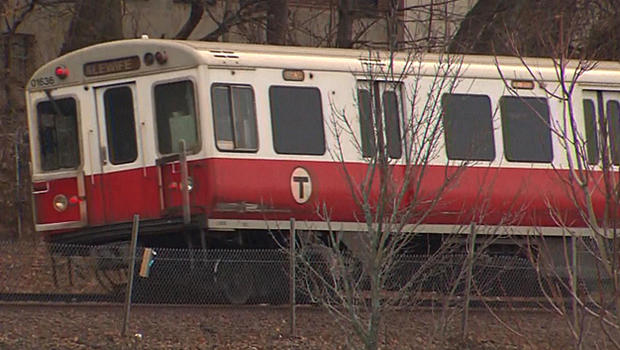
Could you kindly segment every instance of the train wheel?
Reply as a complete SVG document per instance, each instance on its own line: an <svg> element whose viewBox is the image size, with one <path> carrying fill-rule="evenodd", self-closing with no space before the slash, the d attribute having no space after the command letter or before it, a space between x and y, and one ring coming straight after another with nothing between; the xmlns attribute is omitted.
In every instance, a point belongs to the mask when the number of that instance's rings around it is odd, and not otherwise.
<svg viewBox="0 0 620 350"><path fill-rule="evenodd" d="M95 263L94 268L95 276L99 284L109 293L117 293L122 292L127 283L128 277L127 244L112 245L96 246L91 249L90 253L91 257Z"/></svg>
<svg viewBox="0 0 620 350"><path fill-rule="evenodd" d="M218 265L216 276L218 285L229 303L237 305L247 303L254 292L254 284L250 266L247 263L231 261L221 261Z"/></svg>

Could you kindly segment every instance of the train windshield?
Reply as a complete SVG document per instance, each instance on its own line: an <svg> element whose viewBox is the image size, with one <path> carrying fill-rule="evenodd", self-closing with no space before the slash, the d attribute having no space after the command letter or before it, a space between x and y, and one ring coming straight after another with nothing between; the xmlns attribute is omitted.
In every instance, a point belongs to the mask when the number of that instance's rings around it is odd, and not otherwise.
<svg viewBox="0 0 620 350"><path fill-rule="evenodd" d="M77 112L75 99L71 98L63 98L38 103L37 108L38 133L40 150L40 166L42 170L47 171L63 169L74 169L78 167L80 163L80 159L77 130Z"/></svg>

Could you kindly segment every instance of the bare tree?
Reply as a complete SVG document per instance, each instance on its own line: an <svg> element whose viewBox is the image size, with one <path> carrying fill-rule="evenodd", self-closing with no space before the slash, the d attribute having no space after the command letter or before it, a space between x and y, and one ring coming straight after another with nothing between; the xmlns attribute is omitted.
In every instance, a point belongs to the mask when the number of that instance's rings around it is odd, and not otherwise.
<svg viewBox="0 0 620 350"><path fill-rule="evenodd" d="M560 207L552 200L548 200L548 210L557 226L562 228L563 236L557 240L544 236L545 230L541 228L538 237L533 237L530 257L540 275L541 284L554 311L565 318L567 327L573 337L575 349L582 349L592 319L596 319L605 336L593 341L600 348L620 348L620 277L620 237L617 230L620 196L620 183L618 179L618 144L620 114L606 103L608 91L600 87L589 88L580 83L591 80L588 74L600 64L593 59L610 53L600 46L589 44L591 29L585 24L591 19L587 16L598 11L598 5L584 6L576 13L576 7L584 3L569 2L554 7L552 23L548 26L540 26L536 35L532 34L528 46L549 57L555 77L543 77L536 67L524 58L522 37L517 33L505 33L505 47L510 49L512 55L519 57L530 78L542 88L550 99L560 102L561 112L548 126L552 134L559 140L567 169L557 169L557 180L562 191L570 200L572 208ZM511 87L507 82L506 86L514 96L521 96L519 91ZM579 217L579 223L568 221L571 214ZM579 231L578 226L586 226L586 232Z"/></svg>
<svg viewBox="0 0 620 350"><path fill-rule="evenodd" d="M12 1L4 1L0 6L0 11L3 15L3 24L5 28L4 32L14 34L25 19L34 9L39 2L39 0L30 0L24 1L14 0Z"/></svg>
<svg viewBox="0 0 620 350"><path fill-rule="evenodd" d="M0 235L6 229L6 238L21 238L24 215L27 211L26 200L28 196L28 186L20 186L20 182L27 183L28 175L21 165L26 163L26 149L22 137L25 131L25 106L23 98L23 89L29 75L34 69L34 61L29 53L34 43L34 38L30 35L20 34L19 30L23 23L39 3L39 0L11 0L0 3L0 11L3 21L0 25L4 30L0 37L0 161L3 165L0 169L0 210L6 213L6 218L0 225Z"/></svg>
<svg viewBox="0 0 620 350"><path fill-rule="evenodd" d="M75 13L71 22L68 33L66 35L60 54L64 54L71 51L94 44L123 38L122 27L121 2L117 0L86 0L75 3Z"/></svg>
<svg viewBox="0 0 620 350"><path fill-rule="evenodd" d="M569 77L562 81L554 97L565 102L562 116L559 125L551 125L552 132L559 138L568 163L568 172L559 172L558 176L578 213L587 228L587 233L581 233L567 220L565 210L549 202L549 211L558 225L562 227L564 235L560 241L541 236L534 241L535 251L530 255L539 272L546 291L555 311L566 318L568 328L573 336L575 348L581 349L589 327L586 318L597 318L606 337L595 342L602 348L620 348L619 335L620 285L618 277L620 254L617 228L619 195L620 186L617 175L616 146L618 131L613 120L620 117L607 109L600 109L605 93L601 90L599 102L594 95L582 94L583 106L579 106L579 81L594 66L593 62L583 60L571 61L565 58L553 59L556 69ZM585 118L586 129L579 127ZM589 103L599 103L590 110ZM564 295L569 297L565 303Z"/></svg>
<svg viewBox="0 0 620 350"><path fill-rule="evenodd" d="M240 1L234 5L229 2L225 2L219 6L217 1L213 0L191 0L190 12L187 19L179 31L174 37L177 39L187 39L202 20L205 18L215 23L215 28L201 38L201 40L210 41L220 40L236 27L242 26L247 23L260 22L265 32L266 42L270 44L276 44L281 45L286 44L287 35L289 31L288 25L289 19L288 0L250 0Z"/></svg>
<svg viewBox="0 0 620 350"><path fill-rule="evenodd" d="M428 260L415 262L407 252L418 237L415 230L438 206L442 197L467 166L467 161L446 167L445 177L429 188L429 175L431 164L437 161L443 129L441 120L440 95L453 90L460 70L460 61L450 57L440 57L433 74L428 72L431 65L422 62L419 56L401 56L385 53L369 56L365 80L357 95L359 119L344 112L343 106L332 105L332 115L329 129L335 137L337 145L331 152L335 160L339 162L354 205L352 209L359 220L360 232L344 232L330 219L331 208L324 204L317 209L329 227L328 233L319 234L302 234L298 251L304 289L311 299L325 307L353 337L351 341L368 349L378 349L382 320L391 307L414 304L423 284L437 272L433 267L438 267L456 246L447 234L445 242ZM394 137L397 125L387 96L396 96L401 91L407 91L402 98L410 108L402 124L402 143L394 144ZM347 145L351 142L367 163L361 172L357 165L350 163L351 154L346 154Z"/></svg>
<svg viewBox="0 0 620 350"><path fill-rule="evenodd" d="M570 38L570 42L564 42L563 46L588 58L605 59L614 59L620 56L620 46L616 45L618 16L616 1L612 0L557 0L542 2L533 0L519 1L499 0L501 1L478 0L466 15L448 48L449 52L508 55L517 55L544 57L554 57L554 46L562 37L560 33L564 33L565 38ZM563 29L558 28L561 17L564 21ZM536 19L537 25L532 25L532 18ZM545 39L541 35L541 31L547 34Z"/></svg>

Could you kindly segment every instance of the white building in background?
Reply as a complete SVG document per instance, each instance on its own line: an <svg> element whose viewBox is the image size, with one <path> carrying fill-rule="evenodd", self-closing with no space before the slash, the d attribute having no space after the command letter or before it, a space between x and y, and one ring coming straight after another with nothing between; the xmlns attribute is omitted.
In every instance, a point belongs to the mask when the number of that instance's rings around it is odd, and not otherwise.
<svg viewBox="0 0 620 350"><path fill-rule="evenodd" d="M403 30L399 34L399 40L416 44L408 47L422 47L428 44L437 48L445 43L455 32L459 23L477 0L399 0L403 6L409 9L400 19L403 23ZM144 34L154 38L173 38L189 17L190 5L188 0L125 0L123 11L123 31L126 38L139 37ZM290 11L289 22L291 29L288 40L293 44L305 46L327 46L335 41L338 18L337 4L339 0L289 0ZM37 67L57 56L61 48L73 14L72 4L61 2L56 5L39 6L25 18L19 29L20 34L32 35L35 39L31 48L31 62ZM389 0L353 0L357 5L363 7L367 13L375 16L357 20L354 25L354 35L364 32L358 39L373 47L386 42L385 14L381 12L386 9ZM265 42L264 28L260 28L257 23L248 23L236 27L220 39L225 41L242 42ZM217 23L206 13L189 38L199 40L217 27ZM235 1L226 1L218 0L216 4L208 8L217 20L226 11L234 11L243 0ZM4 24L0 24L0 31L5 31Z"/></svg>

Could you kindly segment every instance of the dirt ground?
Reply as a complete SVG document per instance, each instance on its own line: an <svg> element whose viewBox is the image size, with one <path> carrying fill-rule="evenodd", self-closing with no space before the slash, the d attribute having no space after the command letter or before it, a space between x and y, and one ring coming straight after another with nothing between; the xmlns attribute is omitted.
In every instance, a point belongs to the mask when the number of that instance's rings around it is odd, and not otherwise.
<svg viewBox="0 0 620 350"><path fill-rule="evenodd" d="M0 349L227 349L348 349L347 332L332 321L330 316L316 307L300 307L297 312L297 337L289 337L289 311L285 308L263 307L206 307L202 308L137 306L132 310L128 335L122 338L120 334L123 318L122 308L114 306L72 307L44 306L0 306ZM426 309L394 312L386 315L382 337L382 349L571 349L571 340L563 319L542 311L498 311L499 320L487 311L473 311L470 318L468 334L464 341L460 335L460 315L455 318L444 335L438 331L438 312Z"/></svg>

